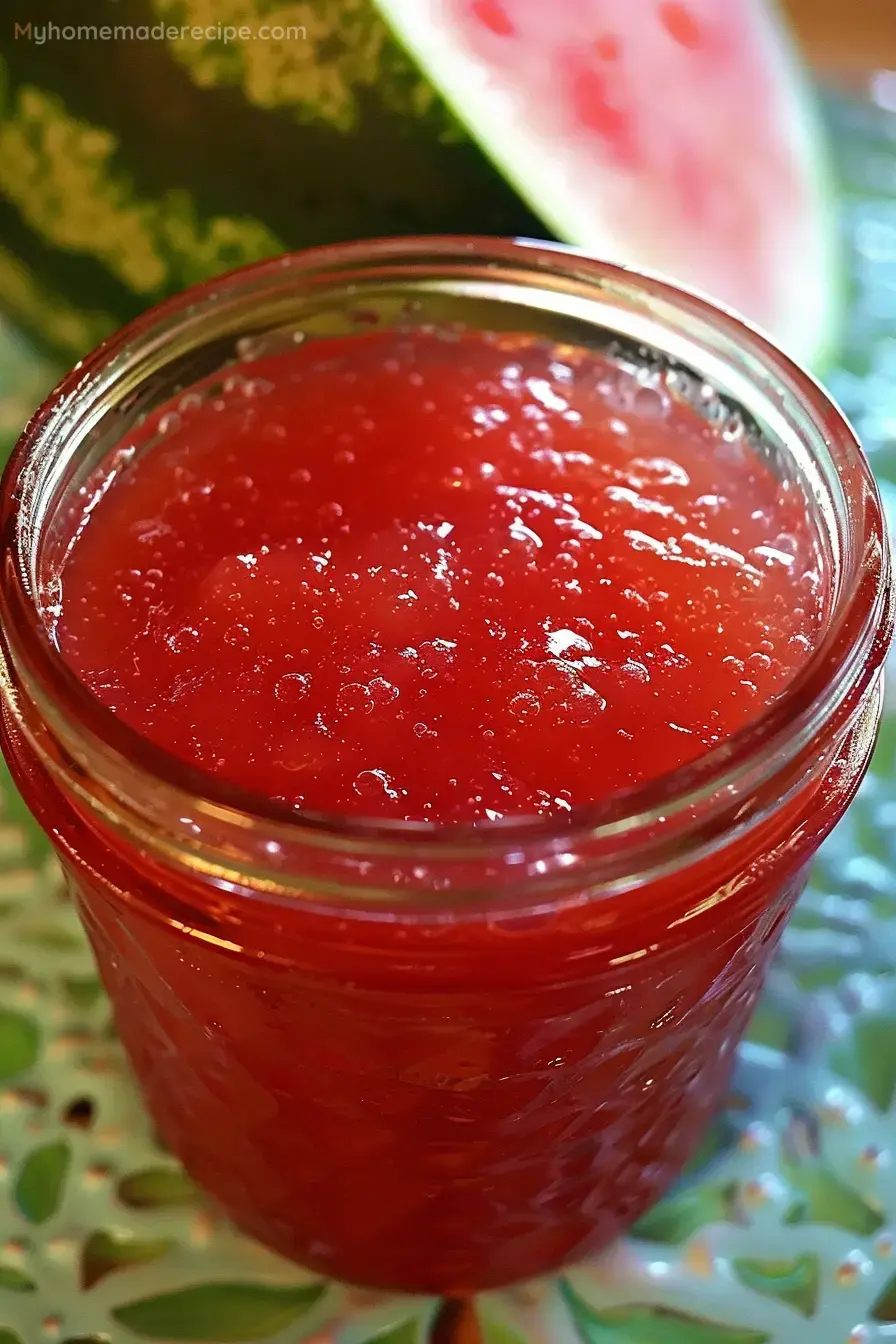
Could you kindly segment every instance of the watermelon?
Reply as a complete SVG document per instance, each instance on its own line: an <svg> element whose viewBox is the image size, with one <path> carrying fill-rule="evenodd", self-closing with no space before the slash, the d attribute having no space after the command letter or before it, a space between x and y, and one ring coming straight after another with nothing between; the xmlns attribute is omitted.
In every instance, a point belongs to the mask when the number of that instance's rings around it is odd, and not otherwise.
<svg viewBox="0 0 896 1344"><path fill-rule="evenodd" d="M667 273L746 313L804 361L818 363L833 335L836 285L821 152L810 100L779 23L759 0L124 0L85 15L82 0L33 0L23 21L4 24L0 45L0 307L66 359L81 354L111 329L192 282L277 252L367 236L441 232L551 237L609 258Z"/></svg>

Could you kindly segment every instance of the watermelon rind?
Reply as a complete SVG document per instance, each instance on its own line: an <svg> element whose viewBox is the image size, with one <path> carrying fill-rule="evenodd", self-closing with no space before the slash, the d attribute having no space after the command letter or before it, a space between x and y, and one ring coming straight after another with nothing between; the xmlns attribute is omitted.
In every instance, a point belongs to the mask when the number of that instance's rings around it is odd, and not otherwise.
<svg viewBox="0 0 896 1344"><path fill-rule="evenodd" d="M518 102L467 49L447 17L442 0L374 0L396 38L432 82L485 155L559 239L598 257L663 274L669 268L659 236L656 247L633 255L631 238L600 210L599 193L583 191L583 183L602 171L591 162L577 164L573 148L567 158L552 144L540 142L536 126L521 125ZM833 178L818 110L807 77L787 29L774 7L756 0L736 0L748 4L755 17L756 37L781 95L786 114L783 120L805 205L785 255L778 258L781 275L775 313L759 320L756 313L745 314L752 324L760 324L787 353L817 373L823 373L837 353L844 306L844 280L840 261ZM672 274L669 278L693 291L704 291L699 275ZM730 308L727 296L708 296ZM712 115L708 108L705 126L712 133Z"/></svg>

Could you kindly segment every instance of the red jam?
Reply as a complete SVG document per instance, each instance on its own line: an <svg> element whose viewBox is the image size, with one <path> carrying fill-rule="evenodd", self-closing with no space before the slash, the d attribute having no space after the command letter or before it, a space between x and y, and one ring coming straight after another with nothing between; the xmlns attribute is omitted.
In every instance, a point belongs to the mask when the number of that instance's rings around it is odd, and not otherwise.
<svg viewBox="0 0 896 1344"><path fill-rule="evenodd" d="M756 716L791 679L817 638L825 595L801 493L779 482L732 425L725 433L658 380L645 381L604 357L514 341L391 333L305 346L253 365L156 417L134 441L134 457L106 480L65 564L58 645L89 687L134 727L181 758L297 808L449 822L564 811L650 779L693 759Z"/></svg>
<svg viewBox="0 0 896 1344"><path fill-rule="evenodd" d="M818 638L830 600L807 510L736 421L678 376L647 377L604 354L459 333L393 333L315 342L234 369L155 413L82 494L83 519L64 566L60 607L46 613L64 657L116 714L182 759L299 810L485 824L498 815L548 814L562 831L571 810L688 763L757 716L792 680ZM243 1228L318 1272L378 1287L458 1294L542 1273L605 1245L663 1193L687 1159L724 1091L766 967L818 842L842 812L865 767L876 708L872 701L844 743L818 740L818 770L749 829L736 823L678 865L641 875L636 855L626 888L598 896L576 862L536 890L522 875L516 901L501 904L483 859L472 900L403 901L381 872L420 874L419 842L405 838L373 865L359 841L309 840L308 853L343 856L353 885L320 888L301 866L302 895L245 879L250 891L190 862L140 850L60 791L8 725L7 753L31 804L60 850L116 1010L118 1028L163 1139ZM454 858L453 849L438 869L452 891Z"/></svg>

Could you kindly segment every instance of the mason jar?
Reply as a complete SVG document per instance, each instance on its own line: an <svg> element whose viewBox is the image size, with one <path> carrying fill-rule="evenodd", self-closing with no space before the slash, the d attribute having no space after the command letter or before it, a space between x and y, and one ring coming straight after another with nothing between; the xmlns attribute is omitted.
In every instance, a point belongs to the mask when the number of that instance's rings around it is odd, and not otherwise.
<svg viewBox="0 0 896 1344"><path fill-rule="evenodd" d="M127 326L68 375L29 424L7 468L2 489L2 747L17 785L57 851L114 1007L118 1031L161 1138L239 1227L306 1267L354 1283L410 1291L462 1294L537 1275L601 1248L642 1214L679 1174L727 1087L736 1048L816 849L851 801L869 761L881 712L882 668L893 620L886 532L874 480L849 425L815 382L740 319L660 280L538 244L430 238L337 246L263 263L192 289ZM158 406L295 339L349 337L360 329L452 324L628 353L688 387L708 415L736 414L753 427L752 448L801 493L819 544L827 604L820 641L802 671L755 721L678 771L556 818L506 818L470 827L300 814L178 761L128 727L80 684L55 647L48 614L59 601L59 574L83 513L84 492Z"/></svg>

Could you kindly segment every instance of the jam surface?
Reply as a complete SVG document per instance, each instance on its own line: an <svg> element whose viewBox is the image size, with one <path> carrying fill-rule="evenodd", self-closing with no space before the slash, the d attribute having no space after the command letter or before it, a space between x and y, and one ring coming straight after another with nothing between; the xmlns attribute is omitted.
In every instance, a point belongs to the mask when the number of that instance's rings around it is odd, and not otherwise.
<svg viewBox="0 0 896 1344"><path fill-rule="evenodd" d="M598 352L555 348L520 338L419 331L310 342L244 366L178 398L136 431L105 475L84 488L85 519L65 561L56 638L66 659L92 691L127 722L176 756L239 785L303 809L449 822L567 811L690 762L763 711L804 663L821 629L825 603L816 543L799 489L781 481L750 445L737 420L709 416L675 383Z"/></svg>

